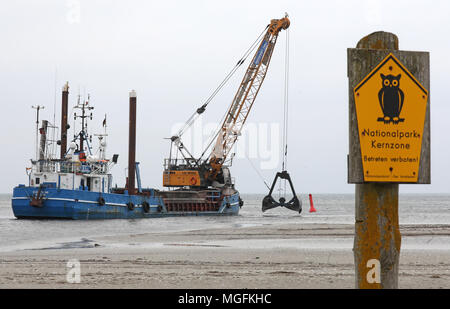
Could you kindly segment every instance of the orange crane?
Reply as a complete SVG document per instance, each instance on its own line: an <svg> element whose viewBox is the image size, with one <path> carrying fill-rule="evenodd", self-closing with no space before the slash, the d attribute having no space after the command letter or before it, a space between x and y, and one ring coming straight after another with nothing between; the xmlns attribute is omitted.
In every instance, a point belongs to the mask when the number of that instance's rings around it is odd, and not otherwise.
<svg viewBox="0 0 450 309"><path fill-rule="evenodd" d="M289 27L290 22L287 15L281 19L273 19L267 27L264 35L249 65L219 130L216 134L216 141L208 158L204 160L194 158L182 143L180 137L181 134L171 137L171 141L178 149L183 156L183 159L172 159L172 145L170 158L165 160L163 175L163 185L166 187L186 187L195 188L220 187L232 184L230 173L228 169L224 164L245 123L266 75L274 48L280 31ZM207 103L197 109L196 113L188 120L188 124L192 123L196 117L205 111ZM243 60L240 60L237 65L242 64Z"/></svg>

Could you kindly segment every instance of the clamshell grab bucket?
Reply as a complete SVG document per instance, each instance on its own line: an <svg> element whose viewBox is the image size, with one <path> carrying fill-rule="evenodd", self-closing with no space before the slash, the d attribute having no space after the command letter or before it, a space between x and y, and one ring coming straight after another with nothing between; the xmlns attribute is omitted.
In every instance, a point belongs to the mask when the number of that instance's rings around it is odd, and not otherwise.
<svg viewBox="0 0 450 309"><path fill-rule="evenodd" d="M263 198L262 205L262 211L264 212L270 209L272 209L280 206L301 213L302 209L302 203L298 198L295 192L289 173L287 171L283 171L277 173L271 187L268 195ZM282 197L277 201L272 197L272 193L274 189L277 182L278 178L282 179L286 179L289 183L293 196L293 198L286 203L286 198Z"/></svg>

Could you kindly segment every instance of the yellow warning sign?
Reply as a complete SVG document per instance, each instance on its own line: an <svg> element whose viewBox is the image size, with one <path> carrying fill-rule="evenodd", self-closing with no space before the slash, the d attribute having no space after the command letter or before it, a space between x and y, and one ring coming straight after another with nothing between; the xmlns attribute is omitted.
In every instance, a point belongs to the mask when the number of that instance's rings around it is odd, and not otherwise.
<svg viewBox="0 0 450 309"><path fill-rule="evenodd" d="M354 89L354 93L364 175L364 181L373 182L417 182L418 176L423 131L427 104L428 92L402 64L393 54L388 54Z"/></svg>

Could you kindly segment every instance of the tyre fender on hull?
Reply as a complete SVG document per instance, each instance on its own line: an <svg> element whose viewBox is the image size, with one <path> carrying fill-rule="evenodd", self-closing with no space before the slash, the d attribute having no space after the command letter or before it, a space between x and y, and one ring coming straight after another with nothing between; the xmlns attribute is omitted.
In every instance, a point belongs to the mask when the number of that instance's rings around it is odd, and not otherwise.
<svg viewBox="0 0 450 309"><path fill-rule="evenodd" d="M150 210L150 206L148 202L144 201L142 204L142 207L145 213L148 213Z"/></svg>
<svg viewBox="0 0 450 309"><path fill-rule="evenodd" d="M102 197L101 196L98 200L98 204L101 206L105 205L105 199Z"/></svg>

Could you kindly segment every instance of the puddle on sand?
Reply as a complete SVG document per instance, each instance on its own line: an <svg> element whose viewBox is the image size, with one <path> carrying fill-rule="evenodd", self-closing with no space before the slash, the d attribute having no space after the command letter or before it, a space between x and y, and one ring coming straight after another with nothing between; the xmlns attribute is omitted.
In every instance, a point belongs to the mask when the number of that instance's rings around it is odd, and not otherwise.
<svg viewBox="0 0 450 309"><path fill-rule="evenodd" d="M30 249L28 250L49 250L70 249L91 248L99 247L100 245L96 243L92 240L86 238L82 238L80 241L76 241L59 243L55 246L51 247L36 248Z"/></svg>

